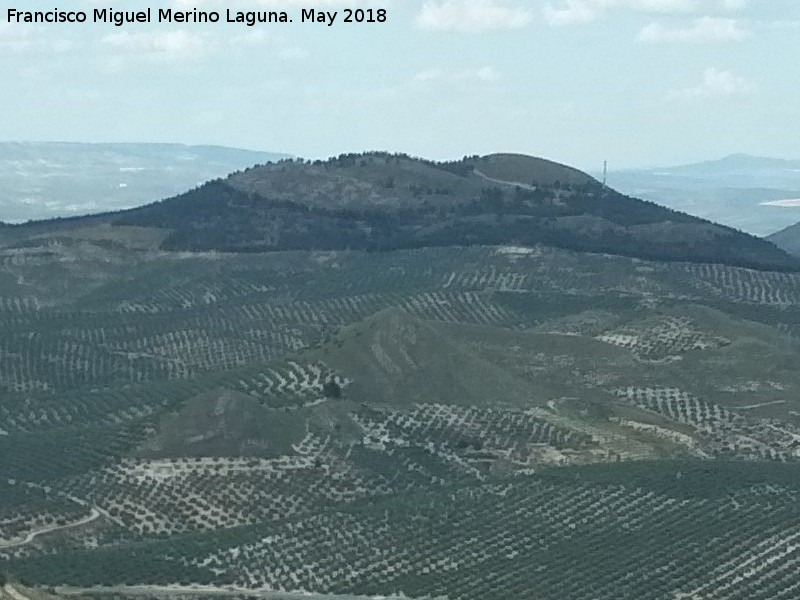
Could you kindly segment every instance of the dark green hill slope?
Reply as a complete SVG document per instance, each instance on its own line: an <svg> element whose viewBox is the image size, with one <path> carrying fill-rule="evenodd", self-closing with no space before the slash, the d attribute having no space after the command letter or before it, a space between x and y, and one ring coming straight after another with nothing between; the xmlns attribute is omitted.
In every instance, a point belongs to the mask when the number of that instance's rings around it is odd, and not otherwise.
<svg viewBox="0 0 800 600"><path fill-rule="evenodd" d="M640 257L650 259L716 262L770 269L795 269L800 264L769 243L727 228L604 189L598 182L576 170L540 159L510 155L467 158L455 163L436 163L389 154L345 155L325 162L290 161L259 167L205 185L181 196L120 215L115 223L172 229L162 247L177 250L259 251L297 249L359 249L374 250L480 244L543 244L578 250Z"/></svg>
<svg viewBox="0 0 800 600"><path fill-rule="evenodd" d="M545 245L581 251L621 255L654 260L708 262L774 270L800 270L800 262L771 243L713 223L617 193L575 169L538 158L506 154L465 158L459 161L439 163L388 153L347 154L325 161L290 160L249 169L203 185L182 195L129 211L92 218L31 224L0 233L0 243L24 243L27 231L31 235L57 237L66 230L87 225L139 226L164 232L162 250L253 252L288 250L388 250L431 247L510 244L524 246Z"/></svg>

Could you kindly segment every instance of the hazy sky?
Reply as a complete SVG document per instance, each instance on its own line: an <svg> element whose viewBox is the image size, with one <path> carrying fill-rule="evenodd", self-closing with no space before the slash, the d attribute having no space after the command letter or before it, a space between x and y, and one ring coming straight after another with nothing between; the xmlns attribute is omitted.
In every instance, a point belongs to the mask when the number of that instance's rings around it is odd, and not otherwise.
<svg viewBox="0 0 800 600"><path fill-rule="evenodd" d="M682 163L740 152L800 159L800 0L317 0L143 0L105 3L100 0L5 0L0 25L0 140L153 141L227 145L316 157L363 149L388 149L442 159L496 151L524 151L596 170L606 157L613 167ZM7 8L51 10L56 6L63 10L169 8L220 10L281 10L286 10L296 22L285 25L213 25L140 24L118 27L108 24L26 26L7 23ZM358 5L388 9L388 24L342 24L341 9ZM335 26L299 23L301 7L341 11Z"/></svg>

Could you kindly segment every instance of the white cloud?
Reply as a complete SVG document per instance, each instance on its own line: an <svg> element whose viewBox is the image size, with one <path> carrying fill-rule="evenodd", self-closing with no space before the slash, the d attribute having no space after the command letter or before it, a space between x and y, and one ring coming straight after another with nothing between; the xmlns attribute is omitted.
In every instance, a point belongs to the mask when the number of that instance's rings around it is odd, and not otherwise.
<svg viewBox="0 0 800 600"><path fill-rule="evenodd" d="M701 9L706 10L723 10L728 11L739 10L745 6L747 0L558 0L546 4L543 9L544 18L551 26L563 26L587 23L597 19L610 10L626 10L645 13L678 14L695 12Z"/></svg>
<svg viewBox="0 0 800 600"><path fill-rule="evenodd" d="M28 24L5 23L0 23L0 50L5 50L16 54L37 51L47 51L61 53L69 51L75 45L72 41L59 37L48 36L44 28Z"/></svg>
<svg viewBox="0 0 800 600"><path fill-rule="evenodd" d="M172 61L191 58L203 52L205 45L205 39L203 35L189 32L184 30L174 30L165 32L139 33L120 32L106 35L101 39L102 43L120 52L134 54L152 59Z"/></svg>
<svg viewBox="0 0 800 600"><path fill-rule="evenodd" d="M248 27L242 32L224 38L224 42L236 52L248 54L254 48L263 48L270 52L281 60L290 61L303 60L309 58L310 54L308 50L302 47L290 44L286 37L282 35L275 34L268 30ZM213 48L222 46L214 43Z"/></svg>
<svg viewBox="0 0 800 600"><path fill-rule="evenodd" d="M7 23L0 23L0 48L7 49L13 52L22 52L31 48L36 44L36 32L32 26L20 26Z"/></svg>
<svg viewBox="0 0 800 600"><path fill-rule="evenodd" d="M596 19L599 15L600 9L592 2L587 2L583 0L567 0L567 2L557 7L549 4L544 9L545 20L552 26L563 26L572 25L590 22Z"/></svg>
<svg viewBox="0 0 800 600"><path fill-rule="evenodd" d="M228 43L234 47L246 46L249 47L254 47L271 45L275 43L275 37L263 29L249 28L243 32L232 36L228 39Z"/></svg>
<svg viewBox="0 0 800 600"><path fill-rule="evenodd" d="M726 18L703 17L693 20L690 26L683 27L668 27L658 23L651 23L642 28L638 35L638 41L650 43L712 43L740 41L749 37L749 32L740 27L739 23L736 19Z"/></svg>
<svg viewBox="0 0 800 600"><path fill-rule="evenodd" d="M445 0L436 2L429 1L424 4L417 18L417 25L424 29L443 31L477 32L504 29L518 29L529 25L533 19L532 11L522 7L497 0Z"/></svg>
<svg viewBox="0 0 800 600"><path fill-rule="evenodd" d="M453 83L468 83L472 82L485 83L495 82L500 79L500 74L493 66L485 66L475 69L468 69L456 71L447 71L436 68L427 69L419 72L414 76L414 81L418 83L440 82Z"/></svg>
<svg viewBox="0 0 800 600"><path fill-rule="evenodd" d="M727 97L750 94L755 90L754 84L730 71L716 69L712 67L704 72L702 82L696 86L674 90L668 93L668 100L688 100L702 98Z"/></svg>
<svg viewBox="0 0 800 600"><path fill-rule="evenodd" d="M475 71L475 76L478 80L487 82L491 81L495 81L499 79L499 74L493 67L487 66L488 67L483 67Z"/></svg>
<svg viewBox="0 0 800 600"><path fill-rule="evenodd" d="M421 82L435 81L440 79L444 77L444 72L440 69L427 69L417 73L414 77L414 81Z"/></svg>

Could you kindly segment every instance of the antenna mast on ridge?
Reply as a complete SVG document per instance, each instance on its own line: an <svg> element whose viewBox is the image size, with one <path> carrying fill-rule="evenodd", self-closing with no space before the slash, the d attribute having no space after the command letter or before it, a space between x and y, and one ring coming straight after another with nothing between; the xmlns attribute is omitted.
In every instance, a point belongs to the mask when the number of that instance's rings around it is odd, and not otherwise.
<svg viewBox="0 0 800 600"><path fill-rule="evenodd" d="M603 187L605 191L607 188L607 164L608 164L607 160L604 160L603 181Z"/></svg>

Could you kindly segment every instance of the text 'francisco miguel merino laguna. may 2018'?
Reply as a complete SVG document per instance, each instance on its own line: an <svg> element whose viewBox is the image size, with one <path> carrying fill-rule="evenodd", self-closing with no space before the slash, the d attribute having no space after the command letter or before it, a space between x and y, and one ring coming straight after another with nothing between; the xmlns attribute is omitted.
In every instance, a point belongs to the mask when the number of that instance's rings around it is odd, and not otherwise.
<svg viewBox="0 0 800 600"><path fill-rule="evenodd" d="M91 12L83 11L63 11L56 9L49 11L28 11L9 8L7 14L7 23L25 23L48 24L69 23L73 24L92 23L105 23L120 27L127 24L140 23L179 23L183 24L230 23L243 24L251 27L257 24L269 24L292 23L296 20L287 11L235 11L227 8L223 13L216 11L203 11L195 9L187 11L176 10L169 8L148 8L137 11L119 11L112 9L95 9ZM312 9L299 9L299 22L332 25L341 17L340 23L383 23L387 21L387 9L345 9L341 11L327 11Z"/></svg>

